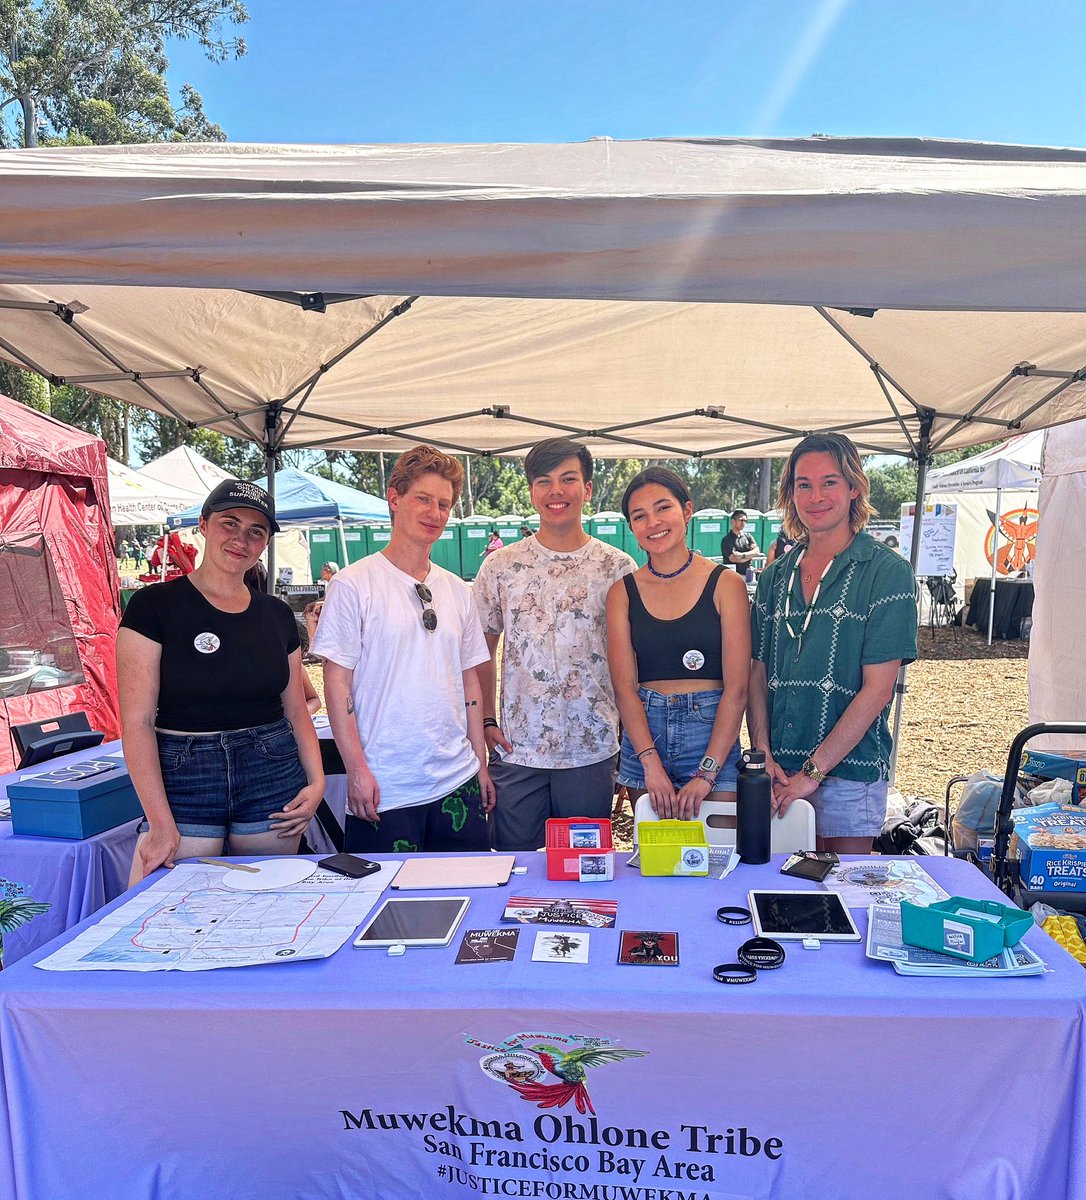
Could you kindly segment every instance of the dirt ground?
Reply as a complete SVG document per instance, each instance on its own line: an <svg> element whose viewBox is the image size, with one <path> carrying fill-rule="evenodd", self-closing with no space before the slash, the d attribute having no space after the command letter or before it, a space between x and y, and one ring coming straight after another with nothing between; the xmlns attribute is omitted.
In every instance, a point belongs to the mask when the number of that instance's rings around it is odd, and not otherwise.
<svg viewBox="0 0 1086 1200"><path fill-rule="evenodd" d="M924 627L919 634L919 659L910 669L901 733L896 783L905 796L926 796L941 805L949 778L986 768L1002 774L1011 740L1028 722L1027 641L997 641L989 648L985 637L968 628L939 629L934 636ZM629 844L631 824L628 807L622 817L616 812L616 843ZM318 693L324 696L320 665L306 667Z"/></svg>

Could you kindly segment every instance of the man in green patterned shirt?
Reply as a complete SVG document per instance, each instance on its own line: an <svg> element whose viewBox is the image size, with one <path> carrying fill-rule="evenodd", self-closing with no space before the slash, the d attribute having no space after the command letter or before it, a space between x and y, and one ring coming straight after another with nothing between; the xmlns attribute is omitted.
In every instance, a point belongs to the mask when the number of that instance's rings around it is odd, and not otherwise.
<svg viewBox="0 0 1086 1200"><path fill-rule="evenodd" d="M841 434L807 436L792 452L781 479L779 502L785 531L799 542L761 574L752 611L752 666L748 704L748 724L753 747L764 750L774 786L774 812L783 813L796 798L807 797L816 810L817 848L842 853L868 853L884 822L891 743L887 719L900 666L916 658L917 616L914 575L908 562L862 530L874 511L868 502L869 485L855 446Z"/></svg>

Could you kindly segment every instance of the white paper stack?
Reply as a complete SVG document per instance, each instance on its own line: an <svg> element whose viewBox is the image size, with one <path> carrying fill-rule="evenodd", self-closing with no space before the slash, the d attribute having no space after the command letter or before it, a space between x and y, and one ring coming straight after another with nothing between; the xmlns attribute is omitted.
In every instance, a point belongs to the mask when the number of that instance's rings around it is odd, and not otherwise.
<svg viewBox="0 0 1086 1200"><path fill-rule="evenodd" d="M1023 943L1002 951L998 956L980 963L975 963L938 952L907 945L902 940L900 905L872 905L867 912L869 917L866 956L879 961L890 961L898 973L904 975L985 978L1020 976L1042 974L1047 969L1043 960Z"/></svg>

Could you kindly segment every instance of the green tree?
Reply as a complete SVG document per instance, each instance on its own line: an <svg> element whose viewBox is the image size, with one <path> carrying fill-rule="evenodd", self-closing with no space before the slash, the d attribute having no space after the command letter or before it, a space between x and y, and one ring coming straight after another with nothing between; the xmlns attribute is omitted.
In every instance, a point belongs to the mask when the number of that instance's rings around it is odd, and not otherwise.
<svg viewBox="0 0 1086 1200"><path fill-rule="evenodd" d="M108 144L170 140L225 140L225 133L205 117L200 96L188 83L180 89L181 105L172 104L166 81L168 39L196 40L213 63L245 54L245 41L228 33L228 26L245 24L249 15L242 0L0 0L0 137L6 145L71 144Z"/></svg>

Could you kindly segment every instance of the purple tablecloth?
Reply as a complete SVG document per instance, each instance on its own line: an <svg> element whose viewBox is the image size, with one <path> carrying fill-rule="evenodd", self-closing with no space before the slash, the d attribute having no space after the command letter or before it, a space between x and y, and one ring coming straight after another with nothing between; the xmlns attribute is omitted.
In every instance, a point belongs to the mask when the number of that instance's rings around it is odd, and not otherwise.
<svg viewBox="0 0 1086 1200"><path fill-rule="evenodd" d="M401 959L347 945L327 960L196 973L50 973L25 960L0 976L0 1122L0 1194L24 1200L233 1197L377 1198L539 1196L587 1200L768 1197L993 1200L1061 1200L1086 1194L1086 1103L1083 1046L1086 973L1038 929L1026 938L1052 968L1045 976L1013 980L909 979L867 959L858 943L789 950L786 965L745 986L719 985L710 974L751 931L719 924L715 907L743 901L748 888L782 885L777 866L741 867L727 880L643 879L623 866L616 881L592 887L548 882L539 855L520 855L530 874L505 888L474 891L464 928L497 927L507 896L591 894L618 900L618 929L593 931L587 966L531 962L535 928L524 926L514 962L455 966L456 947L410 950ZM655 968L616 965L620 929L678 930L681 965ZM953 859L923 862L950 893L993 894L977 870ZM508 1040L545 1050L553 1067L584 1079L529 1079ZM562 1060L575 1038L600 1051ZM640 1055L608 1053L608 1044Z"/></svg>
<svg viewBox="0 0 1086 1200"><path fill-rule="evenodd" d="M45 913L34 917L28 924L4 936L5 962L8 966L91 915L103 905L121 895L127 886L136 840L137 820L84 840L14 836L10 820L0 818L0 878L25 886L27 895L52 907ZM0 777L0 797L6 798L8 785L25 776L40 774L53 767L120 753L121 743L116 741Z"/></svg>

